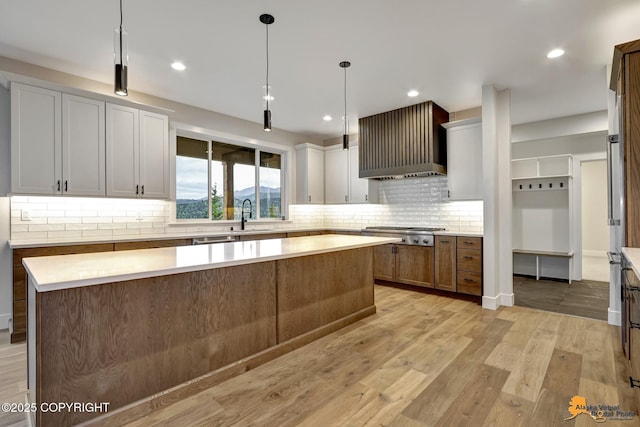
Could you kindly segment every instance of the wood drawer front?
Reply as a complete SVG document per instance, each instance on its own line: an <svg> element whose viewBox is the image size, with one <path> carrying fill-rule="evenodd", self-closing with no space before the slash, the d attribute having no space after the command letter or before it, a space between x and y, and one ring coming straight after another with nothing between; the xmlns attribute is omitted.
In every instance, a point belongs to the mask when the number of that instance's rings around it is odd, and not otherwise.
<svg viewBox="0 0 640 427"><path fill-rule="evenodd" d="M464 249L458 249L457 254L457 270L460 271L460 270L474 272L478 272L478 273L482 271L482 253L480 250Z"/></svg>
<svg viewBox="0 0 640 427"><path fill-rule="evenodd" d="M482 274L479 272L457 271L457 292L462 293L480 296L482 295Z"/></svg>
<svg viewBox="0 0 640 427"><path fill-rule="evenodd" d="M27 323L26 310L27 304L25 299L18 300L14 299L13 304L13 329L14 333L22 332L26 332L26 321Z"/></svg>
<svg viewBox="0 0 640 427"><path fill-rule="evenodd" d="M272 239L285 238L287 237L286 233L271 233L267 234L250 234L244 235L244 234L239 236L239 240L243 241L260 240Z"/></svg>
<svg viewBox="0 0 640 427"><path fill-rule="evenodd" d="M482 250L482 238L478 237L463 237L457 236L457 247L460 249L471 249Z"/></svg>

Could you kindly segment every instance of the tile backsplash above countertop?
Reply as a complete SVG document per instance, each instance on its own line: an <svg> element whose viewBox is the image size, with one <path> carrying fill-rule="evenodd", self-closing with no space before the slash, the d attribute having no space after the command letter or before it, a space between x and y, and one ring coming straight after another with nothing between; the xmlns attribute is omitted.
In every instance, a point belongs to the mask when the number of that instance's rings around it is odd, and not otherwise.
<svg viewBox="0 0 640 427"><path fill-rule="evenodd" d="M175 220L172 216L174 202L165 200L23 196L12 196L11 201L11 242L21 243L25 241L54 242L68 242L131 241L204 236L229 233L231 226L237 227L240 223L208 224L204 223L174 225ZM483 201L464 201L450 202L446 199L447 177L430 177L381 181L378 187L380 204L320 205L290 205L288 221L260 222L258 226L249 228L268 228L269 232L324 229L357 230L370 226L432 226L443 227L452 232L483 233ZM22 219L25 212L30 219Z"/></svg>

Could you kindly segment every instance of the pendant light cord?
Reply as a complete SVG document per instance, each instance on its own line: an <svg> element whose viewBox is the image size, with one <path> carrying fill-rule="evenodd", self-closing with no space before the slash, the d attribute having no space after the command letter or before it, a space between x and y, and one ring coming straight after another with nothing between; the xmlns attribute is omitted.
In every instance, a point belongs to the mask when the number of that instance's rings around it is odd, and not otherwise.
<svg viewBox="0 0 640 427"><path fill-rule="evenodd" d="M269 78L269 30L268 32L269 25L267 24L265 25L266 31L266 102L267 110L269 110L270 101Z"/></svg>
<svg viewBox="0 0 640 427"><path fill-rule="evenodd" d="M120 64L123 65L123 54L122 50L123 43L122 41L123 37L122 33L123 29L123 17L122 4L122 0L120 0L120 12L119 41L119 46Z"/></svg>

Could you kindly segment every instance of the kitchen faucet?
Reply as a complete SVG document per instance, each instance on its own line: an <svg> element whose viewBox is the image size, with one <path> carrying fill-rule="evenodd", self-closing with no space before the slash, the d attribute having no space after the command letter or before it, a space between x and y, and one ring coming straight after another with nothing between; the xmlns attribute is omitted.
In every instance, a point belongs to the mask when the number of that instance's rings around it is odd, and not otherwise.
<svg viewBox="0 0 640 427"><path fill-rule="evenodd" d="M249 202L249 219L253 218L252 217L252 204L251 200L247 198L243 200L242 204L241 213L241 230L245 230L245 226L246 220L244 216L245 208L245 202Z"/></svg>

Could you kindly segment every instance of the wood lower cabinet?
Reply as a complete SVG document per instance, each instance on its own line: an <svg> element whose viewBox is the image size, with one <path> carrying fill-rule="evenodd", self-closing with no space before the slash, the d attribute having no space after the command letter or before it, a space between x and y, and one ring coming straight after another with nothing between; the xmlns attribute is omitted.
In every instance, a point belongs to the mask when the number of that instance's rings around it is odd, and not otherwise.
<svg viewBox="0 0 640 427"><path fill-rule="evenodd" d="M457 248L455 236L435 236L435 288L456 292L457 288L456 267L456 250Z"/></svg>
<svg viewBox="0 0 640 427"><path fill-rule="evenodd" d="M122 250L149 249L153 248L172 247L183 246L187 246L192 244L192 239L173 239L169 240L140 241L128 242L115 242L113 250L117 251Z"/></svg>
<svg viewBox="0 0 640 427"><path fill-rule="evenodd" d="M482 238L478 237L457 237L457 244L456 270L457 280L457 291L461 293L479 296L482 296Z"/></svg>
<svg viewBox="0 0 640 427"><path fill-rule="evenodd" d="M394 281L396 276L396 250L397 246L393 244L374 246L374 253L373 257L374 261L373 271L374 279L389 281Z"/></svg>
<svg viewBox="0 0 640 427"><path fill-rule="evenodd" d="M422 246L398 245L396 253L396 277L395 281L406 284L425 287L433 288L435 280L434 271L434 247Z"/></svg>
<svg viewBox="0 0 640 427"><path fill-rule="evenodd" d="M373 275L376 280L429 288L455 293L476 296L482 296L483 289L482 250L482 237L446 236L435 236L435 245L431 247L393 244L374 247L374 258Z"/></svg>

